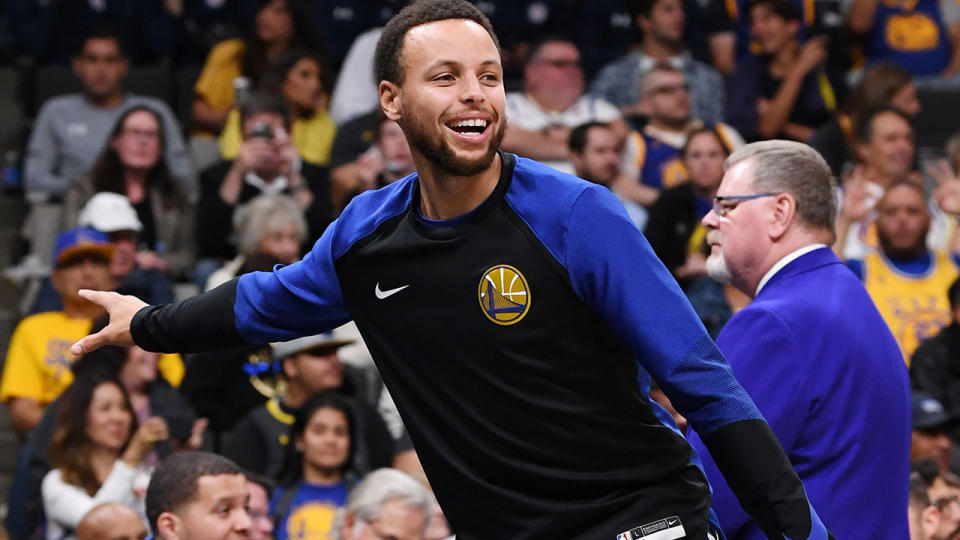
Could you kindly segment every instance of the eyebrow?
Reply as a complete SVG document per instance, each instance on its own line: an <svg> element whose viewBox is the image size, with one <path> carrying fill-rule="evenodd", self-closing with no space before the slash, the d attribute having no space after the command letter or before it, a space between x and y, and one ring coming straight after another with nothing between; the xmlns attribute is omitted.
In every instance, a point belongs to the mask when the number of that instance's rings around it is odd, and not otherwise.
<svg viewBox="0 0 960 540"><path fill-rule="evenodd" d="M446 60L442 59L433 63L428 70L428 71L436 69L440 67L448 66L451 67L458 67L463 65L462 62L457 61L453 60ZM486 66L491 65L500 66L500 61L492 59L488 59L480 63L481 66Z"/></svg>

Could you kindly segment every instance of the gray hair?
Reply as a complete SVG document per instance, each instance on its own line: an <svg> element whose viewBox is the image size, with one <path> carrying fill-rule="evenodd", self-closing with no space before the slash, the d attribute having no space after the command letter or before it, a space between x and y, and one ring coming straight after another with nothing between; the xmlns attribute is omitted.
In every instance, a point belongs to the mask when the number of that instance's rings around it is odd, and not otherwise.
<svg viewBox="0 0 960 540"><path fill-rule="evenodd" d="M796 201L796 213L804 224L811 228L826 230L833 234L837 211L833 177L831 170L821 155L811 147L803 143L784 140L769 140L748 144L732 153L723 165L725 171L742 161L751 160L753 176L751 186L756 192L789 193Z"/></svg>
<svg viewBox="0 0 960 540"><path fill-rule="evenodd" d="M388 501L399 500L414 508L421 510L425 518L424 531L427 529L433 509L433 498L430 492L414 478L398 470L389 468L381 468L368 474L363 481L353 488L344 507L338 510L332 524L331 535L332 540L350 540L342 536L342 528L346 514L352 514L356 522L369 523L378 519L382 506Z"/></svg>
<svg viewBox="0 0 960 540"><path fill-rule="evenodd" d="M292 225L297 231L298 236L301 242L306 238L307 225L302 211L292 197L284 195L260 195L238 209L235 213L233 219L233 225L239 253L248 256L256 254L263 238L269 233Z"/></svg>

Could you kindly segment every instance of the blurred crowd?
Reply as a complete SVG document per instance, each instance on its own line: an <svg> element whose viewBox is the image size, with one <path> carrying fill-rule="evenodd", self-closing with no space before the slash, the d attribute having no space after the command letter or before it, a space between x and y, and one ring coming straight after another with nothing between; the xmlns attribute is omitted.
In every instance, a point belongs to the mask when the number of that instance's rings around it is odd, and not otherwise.
<svg viewBox="0 0 960 540"><path fill-rule="evenodd" d="M112 346L75 359L68 346L105 323L101 309L76 293L81 288L119 291L155 304L185 298L240 275L298 261L353 197L414 173L413 159L400 125L383 117L371 64L383 24L407 2L384 0L7 0L0 8L0 68L16 74L17 92L6 93L22 116L1 142L3 189L30 205L16 251L19 262L4 275L22 288L23 299L0 379L0 395L22 440L5 526L13 538L99 538L122 529L124 538L144 538L150 528L158 538L446 538L453 535L431 493L411 440L354 326L280 343L182 357ZM835 174L839 210L835 251L861 280L899 343L914 386L910 520L913 539L960 539L960 325L960 203L960 127L935 122L953 117L960 91L960 4L953 0L476 0L498 33L504 63L508 125L502 148L608 187L619 198L713 336L750 298L707 276L704 216L713 211L726 156L747 142L776 138L806 142L822 154ZM205 499L226 501L217 524L199 522L186 506Z"/></svg>

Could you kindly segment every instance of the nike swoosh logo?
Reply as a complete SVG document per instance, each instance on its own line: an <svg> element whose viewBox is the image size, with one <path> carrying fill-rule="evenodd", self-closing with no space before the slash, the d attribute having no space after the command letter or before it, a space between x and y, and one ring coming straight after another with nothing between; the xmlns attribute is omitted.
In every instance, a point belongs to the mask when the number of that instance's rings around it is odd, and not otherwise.
<svg viewBox="0 0 960 540"><path fill-rule="evenodd" d="M375 287L375 295L377 299L383 300L405 289L410 286L409 284L397 288L391 289L384 291L379 288L379 281Z"/></svg>

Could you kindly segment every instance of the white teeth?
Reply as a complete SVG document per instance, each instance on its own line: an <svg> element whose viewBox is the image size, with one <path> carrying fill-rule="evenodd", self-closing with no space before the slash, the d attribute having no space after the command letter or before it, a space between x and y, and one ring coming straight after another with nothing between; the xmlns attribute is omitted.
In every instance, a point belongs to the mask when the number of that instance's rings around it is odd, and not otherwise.
<svg viewBox="0 0 960 540"><path fill-rule="evenodd" d="M487 125L487 121L480 119L469 119L467 120L462 120L454 124L453 127L478 127L485 128Z"/></svg>

